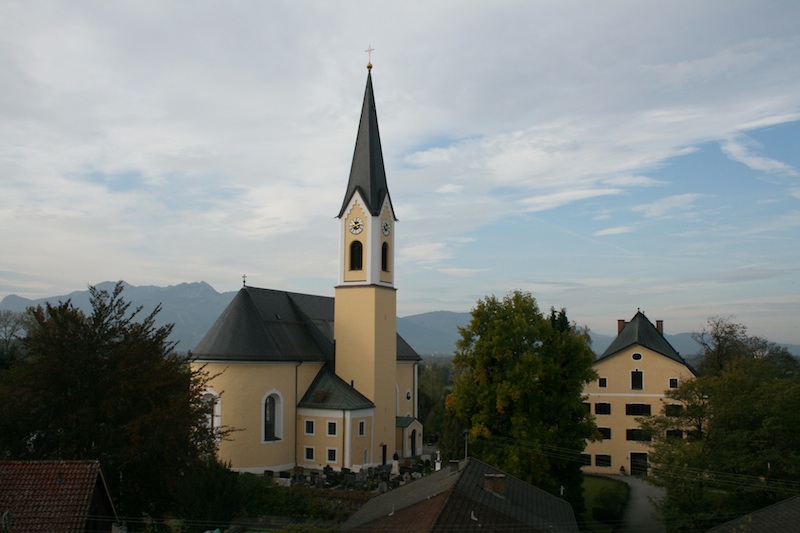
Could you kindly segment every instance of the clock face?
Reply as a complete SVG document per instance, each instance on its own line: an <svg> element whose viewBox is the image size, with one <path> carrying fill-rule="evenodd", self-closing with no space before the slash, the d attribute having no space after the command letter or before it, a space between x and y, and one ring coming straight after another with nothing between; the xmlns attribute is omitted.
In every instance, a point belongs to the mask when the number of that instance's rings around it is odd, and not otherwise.
<svg viewBox="0 0 800 533"><path fill-rule="evenodd" d="M364 227L364 222L359 218L357 217L350 220L349 227L351 234L360 234Z"/></svg>
<svg viewBox="0 0 800 533"><path fill-rule="evenodd" d="M387 236L390 234L391 226L389 221L384 219L382 222L382 231L383 235Z"/></svg>

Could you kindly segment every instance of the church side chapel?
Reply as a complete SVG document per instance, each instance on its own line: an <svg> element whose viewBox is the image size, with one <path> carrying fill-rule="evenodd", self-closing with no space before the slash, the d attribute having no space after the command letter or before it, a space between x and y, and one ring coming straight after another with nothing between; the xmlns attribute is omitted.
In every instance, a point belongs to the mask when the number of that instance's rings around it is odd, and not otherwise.
<svg viewBox="0 0 800 533"><path fill-rule="evenodd" d="M389 464L395 455L406 458L421 454L423 428L418 419L418 354L396 332L396 290L394 286L395 215L385 175L369 62L366 86L348 185L339 212L339 272L334 298L243 286L195 349L196 365L203 365L213 378L204 398L211 404L209 424L237 429L219 445L219 457L237 471L258 473L287 470L297 467L340 470Z"/></svg>

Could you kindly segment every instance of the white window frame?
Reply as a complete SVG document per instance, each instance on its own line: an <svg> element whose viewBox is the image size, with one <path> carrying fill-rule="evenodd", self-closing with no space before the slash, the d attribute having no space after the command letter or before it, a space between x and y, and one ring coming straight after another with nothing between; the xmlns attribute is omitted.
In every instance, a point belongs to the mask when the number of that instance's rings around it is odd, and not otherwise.
<svg viewBox="0 0 800 533"><path fill-rule="evenodd" d="M261 403L260 415L261 421L261 428L260 441L265 444L283 441L283 399L282 395L278 390L273 388L266 393L262 398ZM265 411L267 403L267 399L271 396L276 396L275 413L275 440L265 440L265 434L266 429L265 424Z"/></svg>
<svg viewBox="0 0 800 533"><path fill-rule="evenodd" d="M338 462L338 448L326 448L326 454L325 458L327 463L331 463L333 464ZM330 453L333 452L334 456L333 460L330 459Z"/></svg>
<svg viewBox="0 0 800 533"><path fill-rule="evenodd" d="M338 435L338 421L333 420L330 420L326 421L326 435L329 437L337 437ZM331 424L333 424L334 429L334 433L331 433Z"/></svg>
<svg viewBox="0 0 800 533"><path fill-rule="evenodd" d="M305 446L304 449L304 461L309 462L314 462L315 460L315 448L312 446ZM308 454L309 450L311 453L311 458L308 457L309 453Z"/></svg>

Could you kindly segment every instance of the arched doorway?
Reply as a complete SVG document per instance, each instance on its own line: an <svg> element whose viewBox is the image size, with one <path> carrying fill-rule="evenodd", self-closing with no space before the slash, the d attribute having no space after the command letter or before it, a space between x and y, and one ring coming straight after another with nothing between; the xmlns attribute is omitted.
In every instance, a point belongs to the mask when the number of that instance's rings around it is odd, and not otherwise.
<svg viewBox="0 0 800 533"><path fill-rule="evenodd" d="M417 453L417 432L415 428L411 433L410 439L410 443L411 455L416 457Z"/></svg>

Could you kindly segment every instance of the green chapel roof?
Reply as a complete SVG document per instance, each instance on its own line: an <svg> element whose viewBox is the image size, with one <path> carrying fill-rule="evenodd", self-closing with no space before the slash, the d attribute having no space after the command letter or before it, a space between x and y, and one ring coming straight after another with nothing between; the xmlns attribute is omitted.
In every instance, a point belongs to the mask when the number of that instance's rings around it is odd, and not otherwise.
<svg viewBox="0 0 800 533"><path fill-rule="evenodd" d="M374 408L375 404L338 376L323 367L319 372L301 400L297 406L301 408L310 408L340 410L353 410Z"/></svg>

